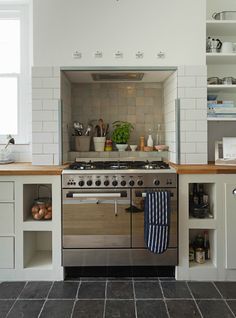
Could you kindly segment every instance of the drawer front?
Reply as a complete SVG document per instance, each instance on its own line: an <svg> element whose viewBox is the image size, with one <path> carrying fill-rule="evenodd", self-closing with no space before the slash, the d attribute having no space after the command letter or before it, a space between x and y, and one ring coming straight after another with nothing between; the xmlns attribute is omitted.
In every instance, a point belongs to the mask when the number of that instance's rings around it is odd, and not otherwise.
<svg viewBox="0 0 236 318"><path fill-rule="evenodd" d="M13 201L14 199L14 182L0 182L0 202Z"/></svg>
<svg viewBox="0 0 236 318"><path fill-rule="evenodd" d="M0 221L1 219L0 226L0 236L3 235L11 235L15 233L14 224L14 204L12 203L0 203Z"/></svg>
<svg viewBox="0 0 236 318"><path fill-rule="evenodd" d="M3 268L9 269L13 269L14 267L14 238L12 237L0 237L0 268L5 269Z"/></svg>

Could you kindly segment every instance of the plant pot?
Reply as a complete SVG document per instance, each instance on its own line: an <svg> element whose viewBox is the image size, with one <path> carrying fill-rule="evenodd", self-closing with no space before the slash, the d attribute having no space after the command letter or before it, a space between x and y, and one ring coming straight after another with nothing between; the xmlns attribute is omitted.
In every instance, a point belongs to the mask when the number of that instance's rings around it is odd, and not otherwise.
<svg viewBox="0 0 236 318"><path fill-rule="evenodd" d="M75 150L78 151L82 152L86 152L90 150L90 143L91 137L89 136L75 136Z"/></svg>
<svg viewBox="0 0 236 318"><path fill-rule="evenodd" d="M116 144L116 146L119 152L120 151L125 151L128 146L128 144Z"/></svg>
<svg viewBox="0 0 236 318"><path fill-rule="evenodd" d="M104 149L105 145L106 137L93 137L95 151L104 151Z"/></svg>

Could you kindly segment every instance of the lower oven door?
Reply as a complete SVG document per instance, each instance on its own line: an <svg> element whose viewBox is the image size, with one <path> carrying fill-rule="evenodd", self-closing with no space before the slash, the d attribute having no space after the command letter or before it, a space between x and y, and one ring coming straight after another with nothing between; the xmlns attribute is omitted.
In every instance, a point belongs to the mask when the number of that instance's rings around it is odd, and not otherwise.
<svg viewBox="0 0 236 318"><path fill-rule="evenodd" d="M132 248L142 248L146 247L144 240L144 212L145 196L147 191L154 190L154 191L157 189L132 189L132 205L133 209L132 218ZM174 188L170 188L167 190L171 191L171 203L170 228L170 232L169 243L168 248L177 248L178 244L178 225L177 202L177 190ZM140 212L134 212L138 210ZM162 190L164 189L159 189Z"/></svg>
<svg viewBox="0 0 236 318"><path fill-rule="evenodd" d="M76 248L80 249L87 248L131 248L131 214L126 212L126 208L130 208L130 195L129 191L121 189L111 190L104 189L74 190L64 189L63 192L63 248Z"/></svg>

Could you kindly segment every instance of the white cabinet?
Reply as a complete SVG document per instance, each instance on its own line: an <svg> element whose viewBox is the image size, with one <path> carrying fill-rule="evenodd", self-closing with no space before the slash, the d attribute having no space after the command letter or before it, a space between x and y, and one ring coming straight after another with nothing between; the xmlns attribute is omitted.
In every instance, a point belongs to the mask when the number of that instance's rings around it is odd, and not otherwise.
<svg viewBox="0 0 236 318"><path fill-rule="evenodd" d="M0 237L0 268L5 269L13 269L14 267L14 238L12 237ZM6 278L7 280L7 277Z"/></svg>
<svg viewBox="0 0 236 318"><path fill-rule="evenodd" d="M14 234L14 203L0 203L0 236L5 235L10 235Z"/></svg>
<svg viewBox="0 0 236 318"><path fill-rule="evenodd" d="M6 202L13 201L14 199L14 184L13 182L9 182L1 181L0 184L0 202Z"/></svg>
<svg viewBox="0 0 236 318"><path fill-rule="evenodd" d="M226 233L225 231L226 239L226 268L229 269L236 269L236 255L235 251L236 237L236 192L234 195L234 191L236 191L236 175L235 177L235 183L226 183L224 184L225 190L225 215Z"/></svg>

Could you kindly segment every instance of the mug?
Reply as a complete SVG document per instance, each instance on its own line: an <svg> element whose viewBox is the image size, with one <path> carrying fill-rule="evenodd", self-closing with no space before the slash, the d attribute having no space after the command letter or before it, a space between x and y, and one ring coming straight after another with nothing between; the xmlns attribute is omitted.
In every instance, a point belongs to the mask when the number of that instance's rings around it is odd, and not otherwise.
<svg viewBox="0 0 236 318"><path fill-rule="evenodd" d="M221 52L224 53L233 53L235 51L236 43L230 42L224 42L222 43Z"/></svg>

